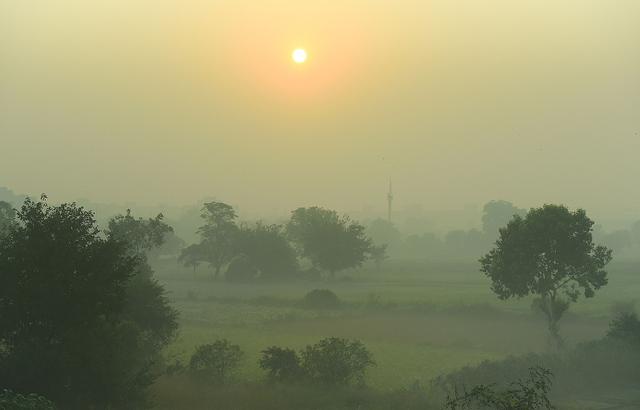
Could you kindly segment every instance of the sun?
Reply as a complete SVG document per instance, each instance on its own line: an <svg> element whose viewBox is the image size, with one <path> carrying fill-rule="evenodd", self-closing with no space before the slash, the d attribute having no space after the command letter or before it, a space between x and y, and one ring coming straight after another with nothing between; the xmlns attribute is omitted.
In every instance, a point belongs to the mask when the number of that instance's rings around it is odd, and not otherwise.
<svg viewBox="0 0 640 410"><path fill-rule="evenodd" d="M295 49L292 53L292 58L295 63L300 64L306 62L308 56L307 55L307 51L301 48L297 48L299 49Z"/></svg>

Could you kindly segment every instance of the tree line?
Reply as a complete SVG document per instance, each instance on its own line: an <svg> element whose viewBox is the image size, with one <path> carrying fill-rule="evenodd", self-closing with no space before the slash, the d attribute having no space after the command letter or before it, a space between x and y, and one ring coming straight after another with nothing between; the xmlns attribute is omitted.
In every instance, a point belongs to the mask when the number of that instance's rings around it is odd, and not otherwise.
<svg viewBox="0 0 640 410"><path fill-rule="evenodd" d="M201 216L204 224L197 230L200 241L183 249L178 260L188 267L195 269L201 264L207 264L212 268L214 277L218 278L225 267L225 279L232 281L248 281L256 279L275 279L295 276L301 273L301 260L311 265L305 272L318 275L325 273L331 277L343 270L360 266L369 258L379 260L384 257L384 246L375 246L372 241L366 234L364 226L345 215L340 215L335 211L319 207L299 208L293 211L287 224L267 224L260 222L251 224L238 221L237 213L230 205L220 202L209 202L204 204Z"/></svg>

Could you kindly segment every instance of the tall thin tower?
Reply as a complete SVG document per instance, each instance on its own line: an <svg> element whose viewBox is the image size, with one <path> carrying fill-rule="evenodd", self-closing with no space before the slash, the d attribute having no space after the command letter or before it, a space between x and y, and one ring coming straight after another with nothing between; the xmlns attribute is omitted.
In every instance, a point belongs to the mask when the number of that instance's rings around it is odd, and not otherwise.
<svg viewBox="0 0 640 410"><path fill-rule="evenodd" d="M388 221L391 222L392 208L393 199L392 182L390 178L389 183L389 190L387 195L388 205Z"/></svg>

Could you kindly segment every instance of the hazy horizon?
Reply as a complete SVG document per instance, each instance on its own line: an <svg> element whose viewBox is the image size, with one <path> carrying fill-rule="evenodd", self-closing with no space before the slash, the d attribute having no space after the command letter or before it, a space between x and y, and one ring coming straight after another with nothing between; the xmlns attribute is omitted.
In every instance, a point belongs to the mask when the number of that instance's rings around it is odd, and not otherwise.
<svg viewBox="0 0 640 410"><path fill-rule="evenodd" d="M261 2L115 1L101 4L69 0L46 2L0 0L0 131L3 153L0 163L0 184L21 193L47 192L54 201L87 198L94 202L187 205L211 195L250 210L284 210L315 204L346 211L370 208L383 210L389 177L393 179L396 210L419 206L429 211L479 206L492 199L506 199L523 208L553 202L586 209L595 218L640 220L640 195L635 178L640 172L640 92L639 3L634 1L490 2L400 1L395 3L352 1L323 5L282 0ZM304 67L293 66L288 55L294 47L306 47L310 59Z"/></svg>

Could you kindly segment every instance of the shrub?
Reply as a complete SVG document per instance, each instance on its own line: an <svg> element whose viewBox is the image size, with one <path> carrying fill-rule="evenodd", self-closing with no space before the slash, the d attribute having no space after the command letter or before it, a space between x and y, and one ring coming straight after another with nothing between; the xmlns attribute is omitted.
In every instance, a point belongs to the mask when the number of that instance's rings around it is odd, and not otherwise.
<svg viewBox="0 0 640 410"><path fill-rule="evenodd" d="M226 382L237 368L239 363L242 359L243 353L238 345L233 345L227 339L222 339L210 344L198 346L195 352L190 359L189 370L192 375L198 378L218 383L222 383Z"/></svg>
<svg viewBox="0 0 640 410"><path fill-rule="evenodd" d="M375 365L372 355L360 341L351 341L339 338L328 338L322 340L314 345L308 346L301 352L302 362L302 367L307 377L313 381L333 385L345 385L355 382L359 385L363 385L365 373L368 367Z"/></svg>
<svg viewBox="0 0 640 410"><path fill-rule="evenodd" d="M550 410L554 408L551 403L548 397L551 386L551 371L540 367L534 367L529 369L529 377L525 380L520 380L510 383L509 389L497 391L493 385L480 385L475 387L471 390L462 394L456 392L454 397L449 397L445 405L445 409L452 410L470 410L476 408L489 408L499 410L529 410L546 409Z"/></svg>
<svg viewBox="0 0 640 410"><path fill-rule="evenodd" d="M5 390L0 393L0 410L55 410L55 406L52 402L45 398L36 394L26 394L26 395L15 393L9 390Z"/></svg>
<svg viewBox="0 0 640 410"><path fill-rule="evenodd" d="M612 321L607 335L608 337L621 340L640 346L640 321L635 313L624 312L617 315Z"/></svg>
<svg viewBox="0 0 640 410"><path fill-rule="evenodd" d="M303 373L298 355L294 350L286 348L281 348L276 346L272 346L263 351L259 364L262 369L268 372L267 376L270 381L289 382L299 380Z"/></svg>
<svg viewBox="0 0 640 410"><path fill-rule="evenodd" d="M316 289L311 291L306 294L303 300L303 306L314 309L325 309L336 308L340 306L340 301L336 294L330 290L326 289Z"/></svg>

